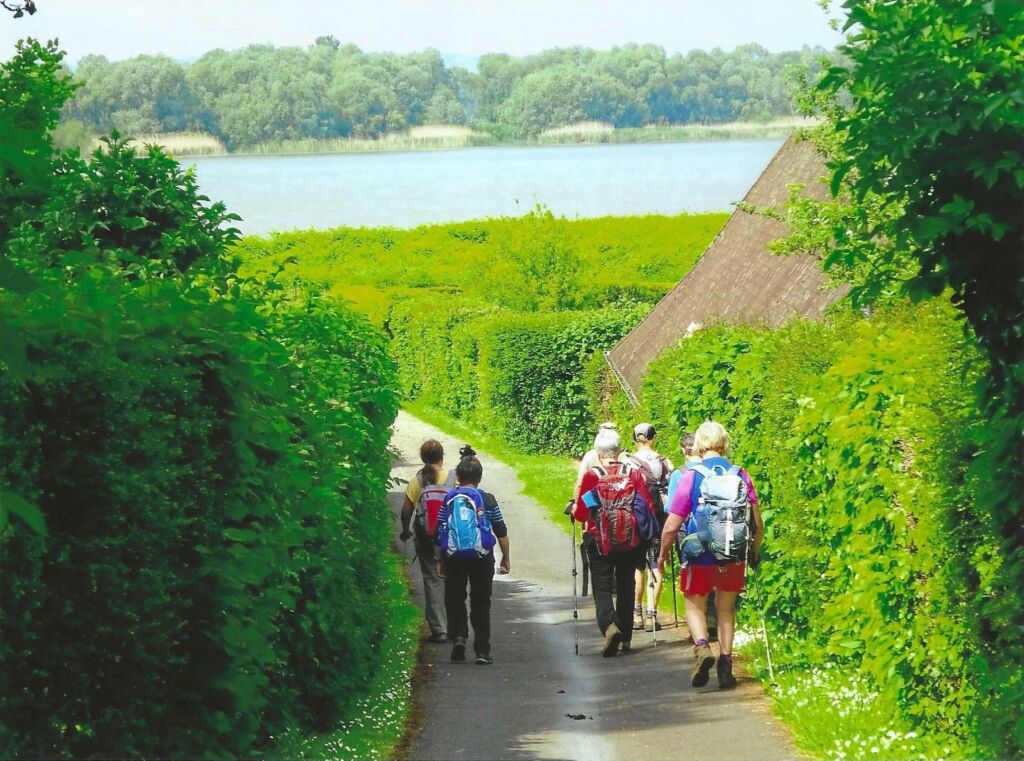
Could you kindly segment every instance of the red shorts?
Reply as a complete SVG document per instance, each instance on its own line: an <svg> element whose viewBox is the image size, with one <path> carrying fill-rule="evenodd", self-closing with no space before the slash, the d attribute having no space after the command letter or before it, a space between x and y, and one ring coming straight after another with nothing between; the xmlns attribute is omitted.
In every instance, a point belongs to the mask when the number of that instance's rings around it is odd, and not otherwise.
<svg viewBox="0 0 1024 761"><path fill-rule="evenodd" d="M745 587L745 562L739 562L720 565L697 565L691 564L680 570L680 589L685 595L706 596L713 590L733 592L742 592Z"/></svg>

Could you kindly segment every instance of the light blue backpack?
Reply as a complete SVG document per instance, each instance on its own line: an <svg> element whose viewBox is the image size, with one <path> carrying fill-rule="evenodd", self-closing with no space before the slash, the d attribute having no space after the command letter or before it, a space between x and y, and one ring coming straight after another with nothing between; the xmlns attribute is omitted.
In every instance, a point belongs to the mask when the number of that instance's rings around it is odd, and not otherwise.
<svg viewBox="0 0 1024 761"><path fill-rule="evenodd" d="M453 558L467 558L484 557L490 553L497 541L490 522L486 514L482 492L472 487L459 487L449 492L445 505L448 518L443 531L439 532L439 543L442 551L447 556Z"/></svg>

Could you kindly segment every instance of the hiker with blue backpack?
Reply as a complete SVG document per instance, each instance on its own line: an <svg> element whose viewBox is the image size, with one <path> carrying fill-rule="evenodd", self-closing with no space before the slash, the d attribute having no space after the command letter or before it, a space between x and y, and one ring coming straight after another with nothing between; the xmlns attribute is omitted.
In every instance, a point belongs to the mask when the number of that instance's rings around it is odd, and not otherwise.
<svg viewBox="0 0 1024 761"><path fill-rule="evenodd" d="M444 601L444 582L438 574L438 552L435 540L437 521L448 492L455 487L455 471L444 468L444 450L441 443L433 439L428 439L420 446L420 456L423 466L408 484L400 514L402 529L399 539L404 542L412 536L423 580L425 603L425 615L430 631L428 642L443 643L447 641L447 620Z"/></svg>
<svg viewBox="0 0 1024 761"><path fill-rule="evenodd" d="M438 520L437 537L440 552L449 635L453 640L451 661L465 661L470 621L473 628L474 638L475 664L488 665L493 663L490 641L490 613L493 577L495 573L494 545L498 545L503 553L498 573L507 574L510 570L510 551L506 525L494 495L478 489L483 473L482 465L470 447L462 449L463 457L455 469L458 484L447 496ZM469 588L470 608L468 622L466 607L467 583Z"/></svg>
<svg viewBox="0 0 1024 761"><path fill-rule="evenodd" d="M601 653L608 658L631 649L632 615L635 586L635 569L643 557L647 544L657 536L658 525L644 479L635 465L620 461L621 445L618 433L611 429L601 429L595 439L594 445L599 462L585 474L578 490L572 517L586 525L583 542L589 566L598 625L604 637Z"/></svg>
<svg viewBox="0 0 1024 761"><path fill-rule="evenodd" d="M707 615L708 594L714 589L720 651L717 666L718 683L721 688L733 688L736 682L732 669L732 651L737 597L745 589L746 566L756 567L764 529L754 485L746 472L726 459L732 441L724 427L708 420L694 434L694 449L701 462L689 463L672 492L668 517L662 534L659 567L663 570L678 533L686 525L681 547L687 565L681 572L680 584L684 597L685 617L694 641L694 664L691 676L692 687L704 687L715 659L708 640Z"/></svg>

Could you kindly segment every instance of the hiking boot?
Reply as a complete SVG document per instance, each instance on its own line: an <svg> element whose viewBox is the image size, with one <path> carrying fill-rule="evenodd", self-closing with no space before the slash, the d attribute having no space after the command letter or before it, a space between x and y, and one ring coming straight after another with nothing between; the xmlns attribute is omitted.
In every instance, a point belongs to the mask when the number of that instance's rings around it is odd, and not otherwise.
<svg viewBox="0 0 1024 761"><path fill-rule="evenodd" d="M606 630L604 644L602 651L603 657L613 657L617 652L623 637L621 632L615 623L611 623Z"/></svg>
<svg viewBox="0 0 1024 761"><path fill-rule="evenodd" d="M633 618L633 630L643 630L645 626L644 617L641 609L635 607Z"/></svg>
<svg viewBox="0 0 1024 761"><path fill-rule="evenodd" d="M476 656L475 663L477 665L490 665L494 663L493 658L488 654L479 654L479 652Z"/></svg>
<svg viewBox="0 0 1024 761"><path fill-rule="evenodd" d="M691 680L691 685L696 688L703 687L707 685L709 681L709 673L712 666L716 662L711 650L707 643L703 641L694 647L694 652L695 658Z"/></svg>
<svg viewBox="0 0 1024 761"><path fill-rule="evenodd" d="M732 672L732 661L731 657L720 657L717 662L717 676L720 689L729 689L735 687L738 682Z"/></svg>
<svg viewBox="0 0 1024 761"><path fill-rule="evenodd" d="M466 640L462 637L456 637L454 645L451 654L451 660L458 662L465 661L466 657Z"/></svg>
<svg viewBox="0 0 1024 761"><path fill-rule="evenodd" d="M433 643L443 643L447 642L447 636L445 632L437 632L431 634L428 638L428 642Z"/></svg>
<svg viewBox="0 0 1024 761"><path fill-rule="evenodd" d="M623 641L620 646L620 652L624 654L631 651L631 641Z"/></svg>
<svg viewBox="0 0 1024 761"><path fill-rule="evenodd" d="M647 611L647 623L645 629L647 632L659 631L663 630L661 626L655 611Z"/></svg>

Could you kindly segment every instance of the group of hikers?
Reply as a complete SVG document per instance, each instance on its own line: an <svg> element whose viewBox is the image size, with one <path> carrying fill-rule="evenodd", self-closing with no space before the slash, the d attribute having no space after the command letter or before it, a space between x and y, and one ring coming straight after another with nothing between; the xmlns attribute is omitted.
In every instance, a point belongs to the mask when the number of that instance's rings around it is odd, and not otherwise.
<svg viewBox="0 0 1024 761"><path fill-rule="evenodd" d="M736 602L745 586L747 567L756 567L764 531L756 490L748 474L729 460L732 439L722 425L709 420L679 440L684 462L678 469L654 448L656 430L647 422L633 428L634 452L625 453L615 423L601 424L591 449L581 459L574 496L565 509L573 522L574 598L575 594L576 521L584 527L580 550L591 580L597 620L603 639L601 651L606 658L631 650L633 630L659 631L658 607L666 565L674 548L679 559L678 587L683 596L685 620L695 646L691 683L695 688L707 685L715 663L720 688L736 686L732 665ZM465 661L468 636L466 597L468 583L476 664L493 664L490 652L490 603L495 565L493 547L497 543L503 552L499 573L510 572L508 531L494 496L479 489L484 469L469 445L460 450L460 463L452 470L445 468L443 446L429 439L419 449L423 467L407 487L401 514L403 542L413 536L424 583L426 616L432 642L452 642L452 661ZM709 597L714 600L719 648L717 660L711 648L708 618ZM645 571L651 583L643 585ZM642 603L647 588L646 612Z"/></svg>

